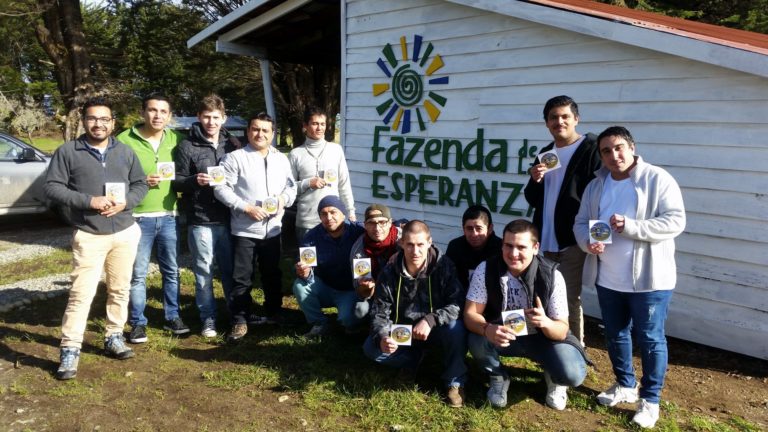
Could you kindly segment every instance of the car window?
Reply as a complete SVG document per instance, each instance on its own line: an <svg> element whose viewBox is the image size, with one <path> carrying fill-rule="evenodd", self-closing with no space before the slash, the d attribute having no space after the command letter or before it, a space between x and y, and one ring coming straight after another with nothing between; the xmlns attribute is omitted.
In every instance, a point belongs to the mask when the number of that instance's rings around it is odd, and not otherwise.
<svg viewBox="0 0 768 432"><path fill-rule="evenodd" d="M16 160L21 155L22 149L16 144L5 139L4 137L0 136L0 160Z"/></svg>

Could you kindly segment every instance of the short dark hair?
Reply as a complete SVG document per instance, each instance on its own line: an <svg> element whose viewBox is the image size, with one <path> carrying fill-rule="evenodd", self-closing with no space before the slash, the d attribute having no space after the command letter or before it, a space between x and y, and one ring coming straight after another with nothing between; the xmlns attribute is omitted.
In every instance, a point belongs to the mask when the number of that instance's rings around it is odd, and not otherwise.
<svg viewBox="0 0 768 432"><path fill-rule="evenodd" d="M303 124L307 124L313 116L322 116L326 117L326 121L329 118L325 110L317 106L308 106L304 113L303 120Z"/></svg>
<svg viewBox="0 0 768 432"><path fill-rule="evenodd" d="M112 104L106 97L100 96L91 97L86 100L81 109L81 116L85 117L87 109L91 107L98 106L102 106L107 108L110 110L110 114L112 114Z"/></svg>
<svg viewBox="0 0 768 432"><path fill-rule="evenodd" d="M220 111L222 115L225 115L225 107L224 102L222 98L215 94L210 94L201 100L198 106L198 115L204 112L209 111Z"/></svg>
<svg viewBox="0 0 768 432"><path fill-rule="evenodd" d="M261 121L270 122L272 127L272 130L274 133L275 129L275 122L274 120L268 113L264 112L260 112L250 117L248 121L248 128L250 129L251 126L254 121Z"/></svg>
<svg viewBox="0 0 768 432"><path fill-rule="evenodd" d="M506 233L515 234L529 232L534 243L539 243L539 231L534 224L529 221L525 219L517 219L508 223L504 228L503 235L506 235Z"/></svg>
<svg viewBox="0 0 768 432"><path fill-rule="evenodd" d="M565 95L561 95L552 98L547 101L543 110L543 116L546 121L549 113L553 108L565 106L570 106L571 110L575 117L579 117L578 104L570 97Z"/></svg>
<svg viewBox="0 0 768 432"><path fill-rule="evenodd" d="M426 223L420 220L412 220L404 225L402 229L402 237L405 237L406 234L415 234L423 232L427 234L428 238L432 239L431 238L431 233L430 229Z"/></svg>
<svg viewBox="0 0 768 432"><path fill-rule="evenodd" d="M601 140L607 137L618 137L624 139L627 143L633 147L635 146L635 141L628 129L624 127L620 126L611 126L606 129L600 133L597 139L598 147L599 148Z"/></svg>
<svg viewBox="0 0 768 432"><path fill-rule="evenodd" d="M472 220L479 219L486 223L489 227L492 223L492 217L489 209L484 206L480 205L472 205L466 209L462 217L462 228L468 220Z"/></svg>
<svg viewBox="0 0 768 432"><path fill-rule="evenodd" d="M148 102L148 101L153 100L161 101L166 102L171 108L171 102L170 98L161 93L153 93L144 97L142 100L142 110L146 110Z"/></svg>

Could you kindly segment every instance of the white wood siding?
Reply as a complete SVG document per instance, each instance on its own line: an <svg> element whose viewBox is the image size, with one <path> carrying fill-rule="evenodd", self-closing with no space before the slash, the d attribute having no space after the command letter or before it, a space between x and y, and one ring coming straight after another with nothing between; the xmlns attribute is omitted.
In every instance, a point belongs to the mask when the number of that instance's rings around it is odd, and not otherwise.
<svg viewBox="0 0 768 432"><path fill-rule="evenodd" d="M626 126L635 136L638 151L647 161L667 169L682 187L688 218L686 232L677 239L678 285L670 312L669 335L768 359L768 185L768 121L768 79L675 56L442 1L422 0L347 0L346 5L346 29L344 74L346 93L344 144L360 213L372 202L383 200L372 197L371 187L374 170L450 177L456 184L464 177L473 185L479 178L487 186L493 181L526 184L527 176L517 174L518 150L524 141L539 148L552 140L542 120L543 103L552 96L566 93L579 103L581 118L578 131L597 133L614 124ZM376 64L388 42L400 59L399 38L405 35L410 51L415 33L434 45L433 54L440 54L446 65L432 77L449 76L449 85L425 86L448 99L438 120L421 133L413 119L410 137L459 139L465 145L475 138L479 127L483 129L487 148L489 139L506 139L509 145L507 173L441 170L388 165L372 161L373 129L384 124L375 108L387 98L372 96L372 84L390 82ZM409 201L387 201L395 217L427 220L439 245L460 234L460 219L467 202L456 207L419 204L417 196ZM599 317L595 294L589 291L583 296L588 313ZM514 217L494 213L497 234ZM524 212L529 208L521 193L513 206ZM381 146L390 147L388 136L402 134L390 131L382 139ZM502 192L501 204L509 192Z"/></svg>

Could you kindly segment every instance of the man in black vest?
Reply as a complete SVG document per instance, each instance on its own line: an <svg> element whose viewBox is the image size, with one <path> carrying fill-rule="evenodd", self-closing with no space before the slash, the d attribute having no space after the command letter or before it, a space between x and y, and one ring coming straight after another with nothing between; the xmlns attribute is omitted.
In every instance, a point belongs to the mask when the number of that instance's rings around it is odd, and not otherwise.
<svg viewBox="0 0 768 432"><path fill-rule="evenodd" d="M530 358L541 365L547 385L546 405L562 411L567 403L567 386L580 386L586 374L586 358L580 343L569 331L567 301L565 283L556 263L537 255L539 250L538 232L533 223L520 219L510 222L504 229L501 255L490 258L476 268L470 283L464 312L465 324L470 333L468 340L470 352L482 369L490 374L490 388L487 394L491 405L498 408L506 406L509 377L499 361L499 355ZM519 320L510 324L501 315L510 310L512 315L519 314Z"/></svg>

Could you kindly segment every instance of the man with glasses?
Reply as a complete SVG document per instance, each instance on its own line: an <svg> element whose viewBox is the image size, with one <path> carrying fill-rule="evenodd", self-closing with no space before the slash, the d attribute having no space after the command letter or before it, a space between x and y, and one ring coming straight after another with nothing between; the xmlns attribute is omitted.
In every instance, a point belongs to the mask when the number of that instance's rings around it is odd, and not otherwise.
<svg viewBox="0 0 768 432"><path fill-rule="evenodd" d="M357 318L363 318L369 314L370 302L375 290L376 279L389 260L398 250L398 243L401 233L401 229L393 225L390 209L382 204L372 204L365 211L364 225L365 231L354 243L350 254L350 262L353 263L355 259L371 258L371 271L368 275L354 280L353 284L358 296L358 301L355 307L355 314Z"/></svg>
<svg viewBox="0 0 768 432"><path fill-rule="evenodd" d="M274 134L274 120L267 113L260 113L249 120L247 132L248 145L225 156L221 164L226 180L225 184L217 186L214 191L216 198L230 208L231 218L231 230L234 246L233 285L229 305L233 323L228 339L232 342L239 341L247 334L247 322L281 322L282 292L282 273L280 269L282 219L285 207L290 206L296 198L296 188L287 157L271 145ZM265 298L264 303L265 315L264 319L251 317L252 302L251 291L253 284L254 272L257 262Z"/></svg>
<svg viewBox="0 0 768 432"><path fill-rule="evenodd" d="M63 319L59 367L55 375L59 380L75 379L89 311L103 271L106 272L107 301L104 344L107 354L122 360L134 357L133 351L124 343L123 330L128 313L131 272L140 236L140 230L131 214L131 210L138 205L147 192L145 174L135 153L128 147L110 136L114 126L111 105L105 98L93 98L86 101L81 112L84 122L85 134L59 147L54 154L48 169L44 188L47 198L70 209L72 222L76 229L72 241L73 260L72 285Z"/></svg>
<svg viewBox="0 0 768 432"><path fill-rule="evenodd" d="M171 187L171 182L167 173L161 173L161 169L165 164L173 162L177 145L182 139L181 135L167 126L172 114L169 99L163 95L155 94L143 98L141 114L143 122L118 134L117 139L129 146L136 153L143 168L147 174L146 179L149 189L147 195L132 211L141 230L141 234L131 282L129 317L129 323L132 327L128 340L132 343L143 343L147 341L146 327L149 322L144 314L147 299L146 278L153 248L156 244L156 255L162 279L163 303L165 323L164 328L176 335L188 333L189 329L184 323L179 315L179 272L177 264L177 248L176 193Z"/></svg>

